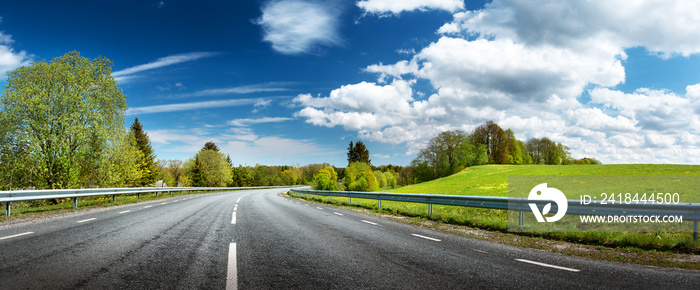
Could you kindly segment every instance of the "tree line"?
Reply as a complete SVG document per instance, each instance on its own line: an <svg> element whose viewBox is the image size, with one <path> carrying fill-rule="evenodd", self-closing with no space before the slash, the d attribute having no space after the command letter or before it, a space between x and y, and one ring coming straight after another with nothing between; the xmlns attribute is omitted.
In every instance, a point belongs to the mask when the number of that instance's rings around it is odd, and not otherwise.
<svg viewBox="0 0 700 290"><path fill-rule="evenodd" d="M174 160L157 160L158 179L170 186L203 187L238 187L261 186L273 186L307 184L312 183L314 175L322 169L331 166L327 164L311 164L303 166L274 166L260 165L250 166L234 165L229 155L223 154L215 143L211 141L204 144L200 151L186 161Z"/></svg>
<svg viewBox="0 0 700 290"><path fill-rule="evenodd" d="M444 177L460 171L467 167L486 164L541 164L556 165L579 164L601 164L595 159L591 158L575 159L571 157L568 147L561 143L557 143L546 137L538 138L532 138L525 142L516 139L514 133L511 129L504 130L494 122L489 121L477 127L472 133L468 134L460 130L445 131L431 138L426 146L420 150L417 156L412 162L408 173L409 183L416 183Z"/></svg>

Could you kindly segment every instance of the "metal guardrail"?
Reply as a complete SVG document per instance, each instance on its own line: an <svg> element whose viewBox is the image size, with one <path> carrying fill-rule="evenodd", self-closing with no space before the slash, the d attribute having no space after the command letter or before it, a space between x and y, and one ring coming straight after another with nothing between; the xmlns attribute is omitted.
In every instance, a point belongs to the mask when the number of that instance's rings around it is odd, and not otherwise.
<svg viewBox="0 0 700 290"><path fill-rule="evenodd" d="M281 188L299 187L297 186L262 186L258 187L152 187L130 188L102 188L80 189L65 189L43 190L0 191L0 202L6 202L6 216L10 216L11 210L11 203L14 202L36 200L73 198L73 208L77 208L77 202L79 197L97 196L112 195L113 201L115 200L117 195L138 193L138 200L143 193L156 193L156 197L160 192L164 192L203 191L237 190L256 189Z"/></svg>
<svg viewBox="0 0 700 290"><path fill-rule="evenodd" d="M373 199L378 200L378 207L381 208L381 200L420 203L428 204L428 214L432 214L432 205L435 204L519 211L519 223L523 224L523 213L530 211L529 203L536 203L539 207L552 203L551 213L559 210L555 202L543 200L536 201L525 198L518 198L483 196L444 195L422 194L375 192L332 191L308 190L290 189L293 193L298 194L317 195L343 197L353 198ZM600 201L593 201L589 204L583 206L579 200L568 200L567 214L586 215L669 215L682 216L684 220L694 221L694 230L693 235L694 241L698 242L698 224L700 220L700 203L664 204L600 204Z"/></svg>

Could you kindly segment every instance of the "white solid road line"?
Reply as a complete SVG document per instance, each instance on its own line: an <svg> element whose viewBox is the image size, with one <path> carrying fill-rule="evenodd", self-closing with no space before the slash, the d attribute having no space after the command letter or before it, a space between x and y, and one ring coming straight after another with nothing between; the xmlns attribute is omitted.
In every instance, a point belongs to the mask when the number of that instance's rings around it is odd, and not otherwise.
<svg viewBox="0 0 700 290"><path fill-rule="evenodd" d="M131 210L127 210L119 212L119 214L121 214L131 212Z"/></svg>
<svg viewBox="0 0 700 290"><path fill-rule="evenodd" d="M236 243L230 243L229 247L228 260L228 265L226 281L226 290L236 290L238 285L237 276L237 264L236 247Z"/></svg>
<svg viewBox="0 0 700 290"><path fill-rule="evenodd" d="M333 213L340 216L344 216L343 215L342 213L334 212Z"/></svg>
<svg viewBox="0 0 700 290"><path fill-rule="evenodd" d="M4 237L0 237L0 240L8 239L12 238L26 235L32 234L35 232L24 232L26 233L22 233L9 236Z"/></svg>
<svg viewBox="0 0 700 290"><path fill-rule="evenodd" d="M378 225L379 225L379 224L365 220L360 220L363 222L368 224L375 225L375 226Z"/></svg>
<svg viewBox="0 0 700 290"><path fill-rule="evenodd" d="M574 272L579 272L582 270L577 269L559 266L543 263L529 260L523 259L514 259L517 261L528 263L545 267L553 268L563 270Z"/></svg>
<svg viewBox="0 0 700 290"><path fill-rule="evenodd" d="M430 240L439 242L440 241L442 240L434 238L421 235L417 234L411 234L414 236Z"/></svg>
<svg viewBox="0 0 700 290"><path fill-rule="evenodd" d="M79 223L87 222L90 221L95 220L98 218L92 218L84 220L83 220L76 222Z"/></svg>

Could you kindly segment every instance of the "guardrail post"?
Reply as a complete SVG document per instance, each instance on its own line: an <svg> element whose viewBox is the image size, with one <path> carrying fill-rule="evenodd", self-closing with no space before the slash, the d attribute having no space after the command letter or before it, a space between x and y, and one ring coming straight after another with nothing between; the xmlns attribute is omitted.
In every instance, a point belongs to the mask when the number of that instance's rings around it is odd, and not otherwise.
<svg viewBox="0 0 700 290"><path fill-rule="evenodd" d="M332 196L329 196L329 203L332 202Z"/></svg>
<svg viewBox="0 0 700 290"><path fill-rule="evenodd" d="M156 192L156 197L158 197L159 193L160 192Z"/></svg>
<svg viewBox="0 0 700 290"><path fill-rule="evenodd" d="M112 201L115 202L116 200L116 195L113 195L113 197Z"/></svg>
<svg viewBox="0 0 700 290"><path fill-rule="evenodd" d="M11 213L11 202L7 201L9 202L6 202L6 216L9 217Z"/></svg>
<svg viewBox="0 0 700 290"><path fill-rule="evenodd" d="M141 196L141 193L138 193L137 200L140 200Z"/></svg>
<svg viewBox="0 0 700 290"><path fill-rule="evenodd" d="M78 199L79 198L75 197L73 199L73 208L76 209L78 205Z"/></svg>
<svg viewBox="0 0 700 290"><path fill-rule="evenodd" d="M523 211L519 211L519 226L523 226L524 224L524 213Z"/></svg>
<svg viewBox="0 0 700 290"><path fill-rule="evenodd" d="M348 197L350 205L352 202L352 198L350 197Z"/></svg>
<svg viewBox="0 0 700 290"><path fill-rule="evenodd" d="M698 232L699 224L698 226L699 221L694 221L694 227L693 238L694 242L698 242Z"/></svg>
<svg viewBox="0 0 700 290"><path fill-rule="evenodd" d="M378 209L381 209L381 199L379 199L378 202Z"/></svg>
<svg viewBox="0 0 700 290"><path fill-rule="evenodd" d="M429 204L428 210L428 214L431 215L432 215L433 208L433 204Z"/></svg>

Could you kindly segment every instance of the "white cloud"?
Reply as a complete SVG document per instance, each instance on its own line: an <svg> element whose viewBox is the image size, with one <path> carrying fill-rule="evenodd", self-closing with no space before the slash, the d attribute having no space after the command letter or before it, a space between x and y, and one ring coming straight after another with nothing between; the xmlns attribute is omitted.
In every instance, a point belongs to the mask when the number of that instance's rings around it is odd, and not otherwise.
<svg viewBox="0 0 700 290"><path fill-rule="evenodd" d="M433 10L443 10L453 12L464 9L464 0L402 0L398 1L394 0L362 0L357 2L357 6L367 13L380 15L389 14L393 14L397 15L403 12L418 10L420 11Z"/></svg>
<svg viewBox="0 0 700 290"><path fill-rule="evenodd" d="M21 66L30 64L31 59L31 55L23 50L16 52L12 46L11 46L14 42L11 35L5 33L0 30L0 79L4 79L7 73Z"/></svg>
<svg viewBox="0 0 700 290"><path fill-rule="evenodd" d="M129 79L134 77L133 74L145 71L159 68L196 60L203 58L210 57L217 55L219 53L207 52L191 52L193 53L188 53L173 55L165 57L160 58L152 62L131 67L114 72L112 72L112 76L121 82L123 82Z"/></svg>
<svg viewBox="0 0 700 290"><path fill-rule="evenodd" d="M700 102L695 98L694 101L687 97L682 97L670 92L659 90L653 90L645 88L641 88L630 94L605 88L594 88L590 93L592 102L602 104L606 107L619 111L621 115L627 116L636 119L640 127L644 129L665 131L667 130L681 131L691 129L695 130L700 129L697 125L700 121L694 112L694 108L700 106ZM691 88L690 94L693 93Z"/></svg>
<svg viewBox="0 0 700 290"><path fill-rule="evenodd" d="M568 116L572 123L581 128L607 132L618 132L635 131L639 129L635 127L637 123L623 116L612 117L604 113L599 108L582 108L574 111L569 111Z"/></svg>
<svg viewBox="0 0 700 290"><path fill-rule="evenodd" d="M288 121L294 118L282 117L264 117L262 118L253 119L249 118L244 118L231 120L227 122L228 125L240 127L246 127L251 125L267 123L276 123Z"/></svg>
<svg viewBox="0 0 700 290"><path fill-rule="evenodd" d="M338 34L338 11L325 2L315 2L296 0L283 0L281 1L271 1L262 7L262 15L254 22L263 28L264 34L264 41L270 42L275 51L285 54L315 53L319 46L341 46L343 42Z"/></svg>
<svg viewBox="0 0 700 290"><path fill-rule="evenodd" d="M295 102L303 107L296 115L315 125L328 127L341 126L364 139L394 144L406 143L408 155L414 153L431 137L441 131L455 129L469 131L484 121L493 120L505 128L512 128L519 139L547 137L569 146L574 157L595 157L607 163L650 162L700 163L700 156L689 155L700 143L700 85L688 85L684 96L669 91L641 88L631 93L609 89L625 82L626 48L642 47L661 58L685 56L700 53L700 6L680 1L566 1L494 0L480 10L454 13L454 20L438 28L439 39L393 64L368 65L364 71L378 74L378 82L346 85L332 91L328 97L313 97L307 94L298 95ZM377 8L385 13L400 13L401 9ZM588 93L592 100L585 104L580 102L583 93ZM391 94L403 83L405 93ZM431 87L423 90L422 81L428 81Z"/></svg>
<svg viewBox="0 0 700 290"><path fill-rule="evenodd" d="M158 105L139 107L133 107L128 109L125 115L138 115L156 113L168 112L185 111L201 109L214 108L248 105L254 104L257 100L255 99L232 99L230 100L204 101L200 102L194 102Z"/></svg>
<svg viewBox="0 0 700 290"><path fill-rule="evenodd" d="M464 33L515 39L515 41L532 45L549 45L573 48L580 50L609 50L614 53L620 52L620 48L636 47L640 46L666 57L678 54L685 56L700 52L700 38L690 36L699 36L700 26L698 19L700 7L691 1L676 0L672 1L657 0L637 1L633 3L623 0L574 1L560 0L556 1L508 0L496 0L487 4L484 10L455 13L455 20L439 30L443 33Z"/></svg>
<svg viewBox="0 0 700 290"><path fill-rule="evenodd" d="M288 85L293 83L285 82L268 82L270 83L265 83L223 88L210 89L202 90L190 93L179 94L174 96L179 98L192 97L213 96L231 94L246 94L262 92L274 92L285 91L290 90L284 86Z"/></svg>
<svg viewBox="0 0 700 290"><path fill-rule="evenodd" d="M414 111L409 102L413 100L410 86L412 82L400 80L395 80L392 84L384 86L366 82L344 86L331 92L329 97L315 98L307 94L298 95L293 101L307 107L295 115L307 118L307 122L312 124L330 127L340 125L349 130L378 129L399 122ZM326 110L318 110L313 107L322 107Z"/></svg>

